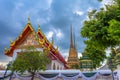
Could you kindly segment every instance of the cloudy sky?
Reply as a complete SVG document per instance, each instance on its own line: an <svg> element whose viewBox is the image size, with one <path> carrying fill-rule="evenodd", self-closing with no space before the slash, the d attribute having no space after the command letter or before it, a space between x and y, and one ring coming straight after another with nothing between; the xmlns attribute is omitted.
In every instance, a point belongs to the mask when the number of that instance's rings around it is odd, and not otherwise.
<svg viewBox="0 0 120 80"><path fill-rule="evenodd" d="M69 44L70 40L69 38L70 34L69 29L70 31L70 25L72 24L73 29L76 35L77 48L79 53L79 54L84 51L85 46L83 42L84 39L81 37L80 32L81 29L83 25L83 21L89 18L87 16L89 10L96 9L100 10L99 9L100 7L104 7L102 6L109 1L105 0L101 3L96 0L0 0L0 62L7 62L12 59L4 55L4 47L10 48L9 47L10 43L10 39L11 39L15 40L20 33L26 25L28 16L30 16L32 26L33 26L36 31L38 28L38 23L40 23L41 29L42 31L50 41L52 36L54 37L55 45L59 47L59 50L65 58L66 55L66 57L68 56L69 48Z"/></svg>

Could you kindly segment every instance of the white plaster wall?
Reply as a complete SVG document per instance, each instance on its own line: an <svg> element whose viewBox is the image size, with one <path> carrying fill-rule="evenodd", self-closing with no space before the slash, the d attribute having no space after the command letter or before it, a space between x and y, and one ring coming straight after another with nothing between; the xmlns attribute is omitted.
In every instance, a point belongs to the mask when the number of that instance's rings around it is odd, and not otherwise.
<svg viewBox="0 0 120 80"><path fill-rule="evenodd" d="M49 70L51 70L51 61L50 63L46 65L46 69Z"/></svg>
<svg viewBox="0 0 120 80"><path fill-rule="evenodd" d="M52 60L50 64L47 65L47 69L49 69L53 70L53 66L55 62L56 67L55 71L56 70L60 70L61 67L63 71L64 67L64 65L61 61L57 60ZM18 51L19 52L21 52L21 49L16 49L15 51L14 49L12 61L14 61L16 59ZM43 51L43 49L41 48L37 48L38 51ZM59 67L59 69L57 69L58 65Z"/></svg>
<svg viewBox="0 0 120 80"><path fill-rule="evenodd" d="M61 66L63 71L64 67L64 64L62 63L58 60L52 60L51 66L51 70L53 70L53 66L55 62L56 67L55 70L60 70ZM59 69L56 68L59 66Z"/></svg>
<svg viewBox="0 0 120 80"><path fill-rule="evenodd" d="M21 52L21 49L16 49L15 51L14 49L12 60L13 62L15 60L17 56L17 52Z"/></svg>

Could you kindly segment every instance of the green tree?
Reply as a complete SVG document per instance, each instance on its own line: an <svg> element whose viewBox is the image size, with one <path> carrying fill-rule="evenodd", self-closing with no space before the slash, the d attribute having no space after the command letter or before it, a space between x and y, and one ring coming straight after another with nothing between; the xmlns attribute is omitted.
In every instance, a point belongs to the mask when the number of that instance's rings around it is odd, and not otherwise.
<svg viewBox="0 0 120 80"><path fill-rule="evenodd" d="M85 53L86 53L90 60L92 60L92 65L94 66L91 66L95 69L100 66L101 66L101 62L103 62L106 57L105 51L103 50L99 50L101 49L94 48L90 46L87 46L85 49Z"/></svg>
<svg viewBox="0 0 120 80"><path fill-rule="evenodd" d="M118 67L116 66L120 64L120 58L119 60L120 54L120 46L115 47L117 48L112 48L111 51L110 55L108 59L108 64L110 65L109 63L109 59L112 59L112 63L113 67L114 68Z"/></svg>
<svg viewBox="0 0 120 80"><path fill-rule="evenodd" d="M27 72L31 73L32 77L31 80L35 79L34 78L35 73L41 70L45 70L46 68L46 63L47 65L50 61L48 58L48 57L47 53L42 52L37 50L37 49L32 46L28 47L20 52L17 56L17 57L13 63L10 69L13 71L15 71L22 74L26 71L29 71Z"/></svg>
<svg viewBox="0 0 120 80"><path fill-rule="evenodd" d="M100 10L99 11L95 10L92 10L92 11L88 13L89 20L84 21L84 24L81 30L81 33L82 37L87 38L85 39L85 43L88 47L89 46L93 48L92 51L90 50L88 50L88 53L90 53L92 57L93 56L95 55L94 51L95 52L94 49L97 50L101 50L105 51L108 47L109 48L117 47L115 46L120 44L120 0L113 0L113 3L109 4L111 5L106 5L106 6L105 10L104 8L100 8ZM99 55L100 58L103 57L103 54L99 54L102 52L96 54ZM101 61L104 59L100 59ZM99 58L94 59L96 60ZM92 52L93 50L93 53L90 52Z"/></svg>

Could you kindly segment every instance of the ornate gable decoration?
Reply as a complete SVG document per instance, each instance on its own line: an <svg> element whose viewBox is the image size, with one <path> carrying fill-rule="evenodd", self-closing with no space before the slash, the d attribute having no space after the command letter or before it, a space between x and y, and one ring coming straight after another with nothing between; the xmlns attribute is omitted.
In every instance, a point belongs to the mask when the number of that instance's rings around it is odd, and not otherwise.
<svg viewBox="0 0 120 80"><path fill-rule="evenodd" d="M21 33L16 39L17 40L13 41L11 39L10 44L10 48L7 49L6 47L4 51L5 55L10 56L14 55L13 54L13 51L18 48L24 48L26 46L32 45L36 45L36 46L40 45L39 40L37 38L37 34L33 28L30 22L30 19L28 19L28 23L27 24Z"/></svg>
<svg viewBox="0 0 120 80"><path fill-rule="evenodd" d="M33 33L30 33L22 43L21 45L18 45L22 47L23 46L31 46L29 45L35 46L39 45L39 40L38 42L37 35L36 34L32 32Z"/></svg>
<svg viewBox="0 0 120 80"><path fill-rule="evenodd" d="M66 64L66 62L59 52L57 47L57 49L56 50L53 44L54 43L52 39L52 43L48 41L46 37L42 32L40 29L40 25L38 25L38 30L36 33L32 26L30 22L30 18L28 18L28 23L27 24L21 33L16 39L17 40L13 41L11 39L10 43L11 41L10 46L11 47L7 49L6 47L4 50L5 55L10 56L12 57L13 55L14 50L17 49L21 49L27 46L31 45L36 47L39 48L47 49L50 53L51 56L56 58L60 60L62 63Z"/></svg>

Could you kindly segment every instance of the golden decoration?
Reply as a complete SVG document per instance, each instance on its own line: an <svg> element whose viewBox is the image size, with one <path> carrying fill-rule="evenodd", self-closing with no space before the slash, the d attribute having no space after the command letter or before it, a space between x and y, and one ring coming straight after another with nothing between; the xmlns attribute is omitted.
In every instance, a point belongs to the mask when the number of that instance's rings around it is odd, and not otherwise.
<svg viewBox="0 0 120 80"><path fill-rule="evenodd" d="M50 47L48 47L48 50L50 50Z"/></svg>
<svg viewBox="0 0 120 80"><path fill-rule="evenodd" d="M8 50L6 47L4 49L5 51Z"/></svg>
<svg viewBox="0 0 120 80"><path fill-rule="evenodd" d="M28 23L30 23L30 16L28 16Z"/></svg>
<svg viewBox="0 0 120 80"><path fill-rule="evenodd" d="M42 44L44 44L45 40L43 39L39 39L39 42Z"/></svg>
<svg viewBox="0 0 120 80"><path fill-rule="evenodd" d="M9 49L5 47L4 50L5 55L9 50Z"/></svg>
<svg viewBox="0 0 120 80"><path fill-rule="evenodd" d="M38 23L38 29L40 32L40 23Z"/></svg>
<svg viewBox="0 0 120 80"><path fill-rule="evenodd" d="M52 45L54 45L54 38L52 36Z"/></svg>
<svg viewBox="0 0 120 80"><path fill-rule="evenodd" d="M13 41L10 37L10 43L13 43Z"/></svg>
<svg viewBox="0 0 120 80"><path fill-rule="evenodd" d="M11 38L10 41L10 46L13 46L15 44L15 40L14 42Z"/></svg>
<svg viewBox="0 0 120 80"><path fill-rule="evenodd" d="M52 45L50 44L49 43L48 50L50 50Z"/></svg>
<svg viewBox="0 0 120 80"><path fill-rule="evenodd" d="M58 45L55 51L57 54L58 50Z"/></svg>

